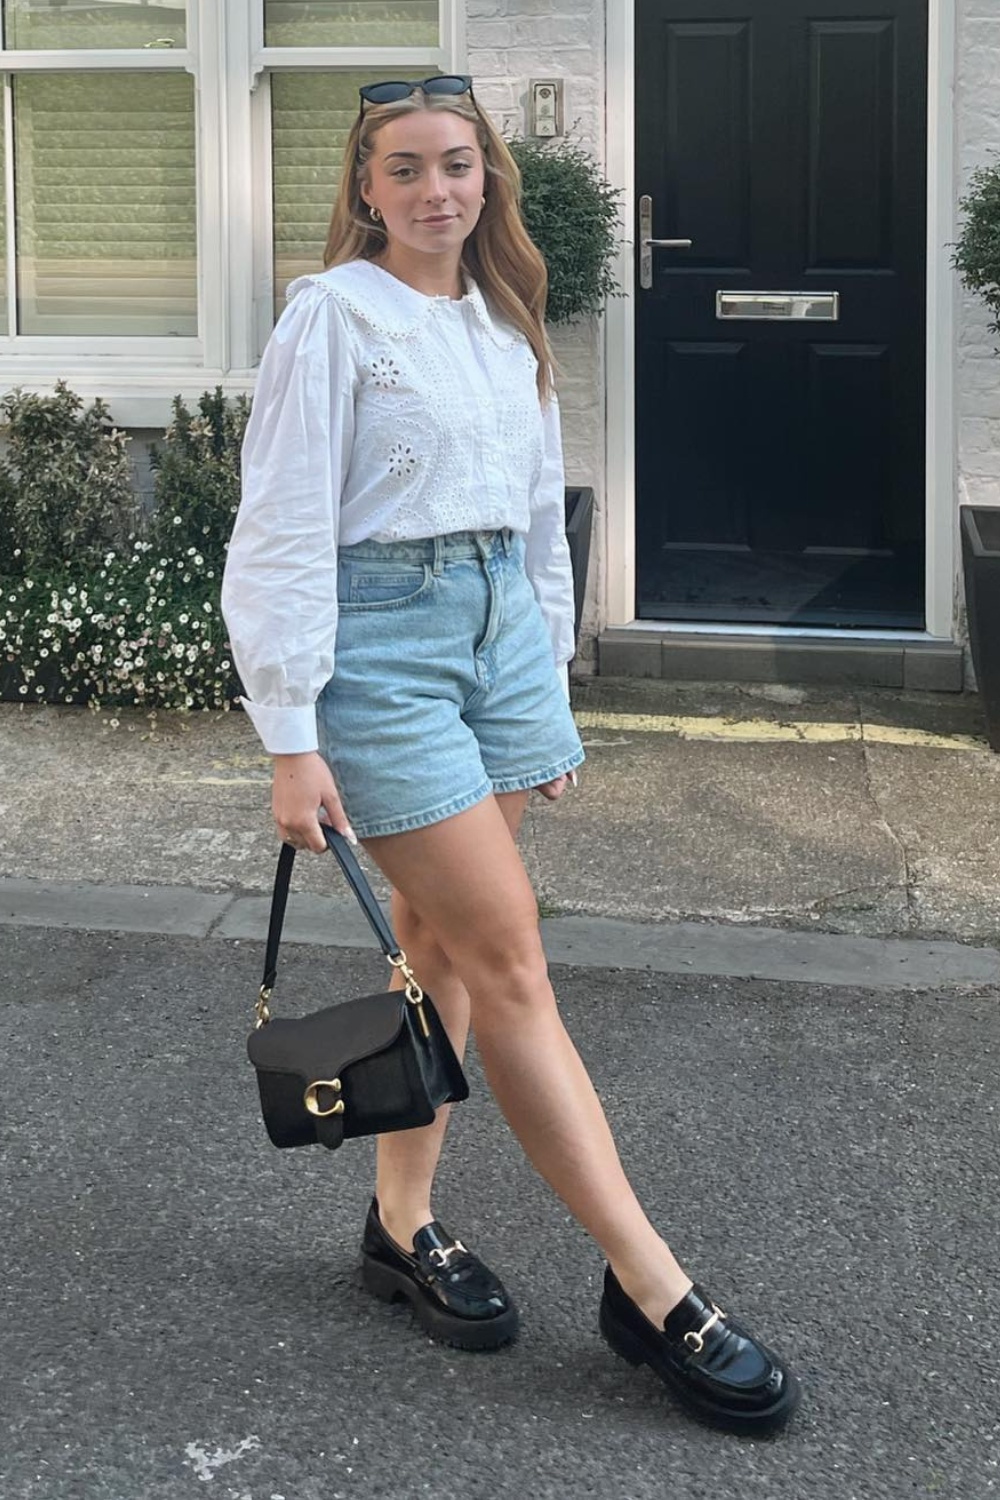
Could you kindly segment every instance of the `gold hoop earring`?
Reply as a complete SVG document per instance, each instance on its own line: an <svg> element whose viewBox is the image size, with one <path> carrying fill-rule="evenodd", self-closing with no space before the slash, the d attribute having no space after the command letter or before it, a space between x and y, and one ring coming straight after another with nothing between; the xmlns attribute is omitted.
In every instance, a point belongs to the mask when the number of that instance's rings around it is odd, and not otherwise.
<svg viewBox="0 0 1000 1500"><path fill-rule="evenodd" d="M380 211L376 206L372 206L369 208L370 218L376 223L380 223L382 220L382 216Z"/></svg>

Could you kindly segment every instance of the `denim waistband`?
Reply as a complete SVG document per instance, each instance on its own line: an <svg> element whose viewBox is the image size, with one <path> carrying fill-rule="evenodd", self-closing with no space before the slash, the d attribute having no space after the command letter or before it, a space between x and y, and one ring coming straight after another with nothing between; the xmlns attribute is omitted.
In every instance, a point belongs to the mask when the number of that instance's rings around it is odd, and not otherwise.
<svg viewBox="0 0 1000 1500"><path fill-rule="evenodd" d="M492 531L463 531L426 538L384 542L367 540L339 548L339 555L345 557L433 564L436 571L444 562L473 558L486 558L500 551L509 554L513 545L514 533L510 528Z"/></svg>

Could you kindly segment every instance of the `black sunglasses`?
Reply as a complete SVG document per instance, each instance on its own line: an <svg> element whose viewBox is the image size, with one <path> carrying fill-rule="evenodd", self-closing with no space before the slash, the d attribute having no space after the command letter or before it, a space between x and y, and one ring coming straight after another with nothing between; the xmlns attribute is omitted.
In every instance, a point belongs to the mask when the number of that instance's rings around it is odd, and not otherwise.
<svg viewBox="0 0 1000 1500"><path fill-rule="evenodd" d="M401 101L418 90L430 95L459 96L467 92L474 101L472 90L472 77L468 75L437 75L418 81L383 81L364 85L359 88L359 94L362 101L362 111L365 102L378 105Z"/></svg>

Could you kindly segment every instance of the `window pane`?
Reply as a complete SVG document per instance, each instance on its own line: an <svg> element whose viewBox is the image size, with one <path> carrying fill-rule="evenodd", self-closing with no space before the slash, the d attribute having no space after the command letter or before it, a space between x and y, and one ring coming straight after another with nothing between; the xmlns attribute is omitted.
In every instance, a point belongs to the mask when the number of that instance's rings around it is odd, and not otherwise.
<svg viewBox="0 0 1000 1500"><path fill-rule="evenodd" d="M156 42L171 41L175 47L186 47L186 0L156 0L149 4L139 4L134 0L93 0L89 3L66 4L66 0L3 0L4 28L4 46L13 49L90 49L141 48Z"/></svg>
<svg viewBox="0 0 1000 1500"><path fill-rule="evenodd" d="M265 22L265 45L270 47L391 46L439 46L438 0L264 0Z"/></svg>
<svg viewBox="0 0 1000 1500"><path fill-rule="evenodd" d="M197 331L194 80L187 73L21 74L14 77L14 109L17 269L19 332L24 334L195 335Z"/></svg>
<svg viewBox="0 0 1000 1500"><path fill-rule="evenodd" d="M294 276L322 269L322 258L347 135L359 109L358 86L368 79L369 73L277 73L271 77L275 316L283 308L285 287ZM412 76L426 76L425 69Z"/></svg>

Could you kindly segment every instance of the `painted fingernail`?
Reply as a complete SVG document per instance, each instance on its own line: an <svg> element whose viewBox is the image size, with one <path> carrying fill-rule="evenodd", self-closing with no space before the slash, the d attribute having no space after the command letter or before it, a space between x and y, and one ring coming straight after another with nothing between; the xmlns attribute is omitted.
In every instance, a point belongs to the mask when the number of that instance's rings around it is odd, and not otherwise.
<svg viewBox="0 0 1000 1500"><path fill-rule="evenodd" d="M359 842L353 828L348 824L345 829L344 835L350 845L357 847Z"/></svg>
<svg viewBox="0 0 1000 1500"><path fill-rule="evenodd" d="M574 769L567 774L571 785L575 788L577 788L579 784L578 772Z"/></svg>

